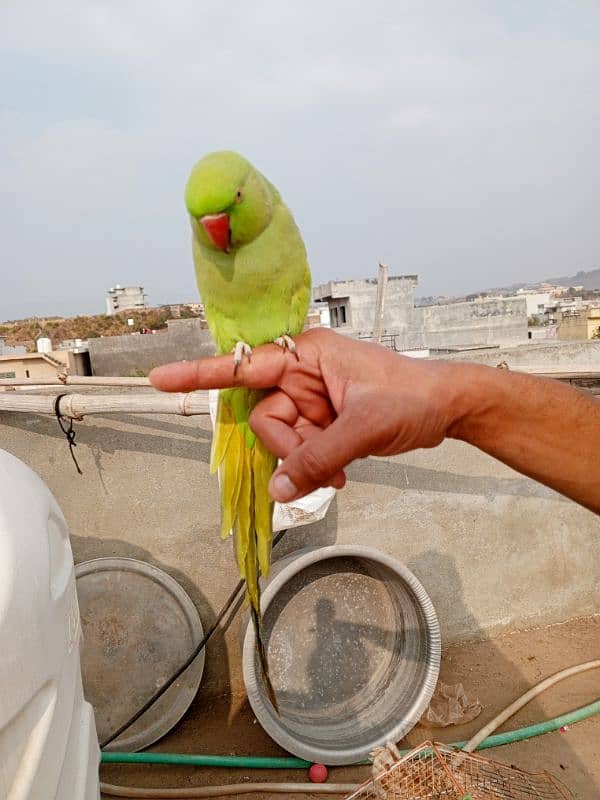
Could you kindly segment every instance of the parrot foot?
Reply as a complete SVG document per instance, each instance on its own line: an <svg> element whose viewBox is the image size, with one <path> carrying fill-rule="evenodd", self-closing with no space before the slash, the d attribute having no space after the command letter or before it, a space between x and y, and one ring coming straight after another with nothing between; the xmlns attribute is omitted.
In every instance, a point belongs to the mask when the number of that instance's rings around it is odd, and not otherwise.
<svg viewBox="0 0 600 800"><path fill-rule="evenodd" d="M235 375L239 366L241 365L244 354L248 359L250 361L252 354L252 349L246 342L240 341L236 343L235 347L232 351L234 356L233 360L234 362L234 375Z"/></svg>
<svg viewBox="0 0 600 800"><path fill-rule="evenodd" d="M287 348L299 361L296 345L294 341L289 335L283 335L274 340L274 343L279 346L285 351Z"/></svg>

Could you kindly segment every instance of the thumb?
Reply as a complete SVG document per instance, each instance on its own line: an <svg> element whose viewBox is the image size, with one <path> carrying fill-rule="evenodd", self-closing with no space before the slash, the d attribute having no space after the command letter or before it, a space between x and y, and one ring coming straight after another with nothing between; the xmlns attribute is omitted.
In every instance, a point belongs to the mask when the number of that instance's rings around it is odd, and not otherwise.
<svg viewBox="0 0 600 800"><path fill-rule="evenodd" d="M356 458L362 456L358 441L349 434L348 426L341 415L329 426L292 450L274 473L269 484L269 491L273 499L279 502L289 502L299 498L320 487L332 485L336 488L343 488L345 481L342 469Z"/></svg>

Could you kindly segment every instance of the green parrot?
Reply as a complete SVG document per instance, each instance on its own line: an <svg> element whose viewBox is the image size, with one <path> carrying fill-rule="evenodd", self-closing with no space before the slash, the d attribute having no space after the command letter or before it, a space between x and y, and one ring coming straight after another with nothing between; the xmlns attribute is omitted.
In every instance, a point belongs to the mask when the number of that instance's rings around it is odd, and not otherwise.
<svg viewBox="0 0 600 800"><path fill-rule="evenodd" d="M185 201L191 219L193 252L197 281L208 325L220 354L233 353L233 372L237 370L244 356L251 357L253 347L272 341L295 354L294 336L302 330L311 297L311 278L304 244L293 218L276 188L242 156L229 150L208 154L194 166L186 188ZM266 653L262 637L259 577L268 574L271 558L273 504L268 492L268 484L277 461L250 429L248 417L264 392L243 388L220 391L211 454L210 472L219 472L222 512L221 537L226 538L233 532L235 554L240 574L246 584L246 593L256 634L259 659L267 691L276 711L277 703L269 676Z"/></svg>

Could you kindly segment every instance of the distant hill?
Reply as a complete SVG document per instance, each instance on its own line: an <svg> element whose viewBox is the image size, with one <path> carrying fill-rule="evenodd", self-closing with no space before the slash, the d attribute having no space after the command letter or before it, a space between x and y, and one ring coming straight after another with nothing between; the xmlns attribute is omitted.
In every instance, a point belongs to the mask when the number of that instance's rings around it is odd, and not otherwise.
<svg viewBox="0 0 600 800"><path fill-rule="evenodd" d="M586 289L600 289L600 268L588 271L579 271L574 275L565 277L551 278L547 279L546 282L569 287L572 286L582 286Z"/></svg>
<svg viewBox="0 0 600 800"><path fill-rule="evenodd" d="M173 315L171 307L166 306L142 311L127 310L114 315L77 316L72 318L52 317L37 317L0 323L0 337L9 345L25 345L29 351L35 351L35 341L42 336L50 338L54 347L64 340L79 338L83 340L101 336L111 336L137 332L144 328L158 330L166 327L166 323ZM179 307L180 317L193 317L198 315L184 305ZM127 318L133 318L134 323L133 327L127 324Z"/></svg>
<svg viewBox="0 0 600 800"><path fill-rule="evenodd" d="M582 286L585 291L600 291L600 268L592 270L586 271L581 270L574 275L559 277L553 277L534 282L520 282L505 286L489 287L470 294L455 297L439 296L432 296L415 298L415 305L420 306L452 303L475 299L482 296L499 294L510 295L521 289L530 289L535 290L540 284L545 283L567 287Z"/></svg>
<svg viewBox="0 0 600 800"><path fill-rule="evenodd" d="M581 270L574 275L559 277L551 277L540 281L517 283L487 291L497 291L508 292L515 291L522 288L532 288L534 289L542 283L548 283L556 285L569 287L576 286L581 286L585 289L591 290L596 289L600 289L600 268L588 271Z"/></svg>

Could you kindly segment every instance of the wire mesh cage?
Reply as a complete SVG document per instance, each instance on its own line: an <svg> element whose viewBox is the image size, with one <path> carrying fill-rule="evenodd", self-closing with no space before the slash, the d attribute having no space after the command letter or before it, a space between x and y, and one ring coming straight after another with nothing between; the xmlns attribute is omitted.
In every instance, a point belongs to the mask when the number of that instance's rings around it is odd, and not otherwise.
<svg viewBox="0 0 600 800"><path fill-rule="evenodd" d="M494 762L477 755L469 754L438 743L426 742L363 784L345 800L571 800L571 797L555 778L548 773L531 774L510 766Z"/></svg>

